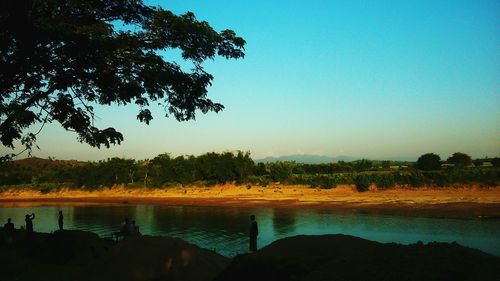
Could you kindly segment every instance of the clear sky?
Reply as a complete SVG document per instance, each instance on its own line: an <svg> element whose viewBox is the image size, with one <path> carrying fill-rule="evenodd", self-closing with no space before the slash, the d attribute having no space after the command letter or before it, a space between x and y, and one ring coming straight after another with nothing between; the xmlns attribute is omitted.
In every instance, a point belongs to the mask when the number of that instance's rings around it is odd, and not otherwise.
<svg viewBox="0 0 500 281"><path fill-rule="evenodd" d="M198 19L207 21L217 30L232 29L247 40L246 57L242 60L217 59L205 63L206 68L215 78L208 96L227 107L221 113L198 114L197 120L182 123L164 117L160 109L154 107L155 118L149 126L136 120L137 108L133 106L98 108L99 124L103 127L113 126L124 134L125 140L120 146L99 150L77 142L75 135L55 126L49 126L39 137L39 149L32 154L41 157L53 156L59 159L93 160L116 156L140 159L151 158L163 152L171 152L175 155L231 150L249 150L254 158L294 154L345 155L370 158L416 157L427 152L435 152L445 159L457 150L478 157L500 155L500 0L458 0L328 1L294 0L252 1L217 0L203 1L147 1L179 13L193 11Z"/></svg>

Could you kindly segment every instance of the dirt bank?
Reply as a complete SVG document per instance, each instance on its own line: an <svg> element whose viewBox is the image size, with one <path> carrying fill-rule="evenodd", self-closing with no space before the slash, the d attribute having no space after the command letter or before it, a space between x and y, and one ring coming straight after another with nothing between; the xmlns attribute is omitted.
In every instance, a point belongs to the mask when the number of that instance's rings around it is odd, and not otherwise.
<svg viewBox="0 0 500 281"><path fill-rule="evenodd" d="M61 189L55 192L44 193L27 189L8 189L0 193L0 207L54 203L60 204L119 203L142 203L211 206L255 206L278 207L305 207L310 206L326 208L338 208L368 210L384 212L410 214L415 213L449 217L458 216L478 217L483 218L500 217L500 187L493 187L487 188L476 186L465 186L442 188L433 188L427 187L417 188L399 187L383 190L371 189L366 192L357 192L354 186L344 185L331 189L320 189L297 185L271 185L266 187L225 184L209 187L179 187L159 189L138 188L132 189L121 187L107 188L95 191Z"/></svg>

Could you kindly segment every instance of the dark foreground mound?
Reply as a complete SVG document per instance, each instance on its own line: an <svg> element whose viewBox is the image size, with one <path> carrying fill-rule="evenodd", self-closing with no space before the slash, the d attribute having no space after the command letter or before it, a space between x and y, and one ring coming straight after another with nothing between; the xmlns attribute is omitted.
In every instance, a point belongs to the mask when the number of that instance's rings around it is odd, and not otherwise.
<svg viewBox="0 0 500 281"><path fill-rule="evenodd" d="M438 243L408 245L384 244L344 235L298 236L279 240L255 253L237 256L229 266L230 260L211 251L203 249L179 239L147 236L125 239L119 242L107 241L90 232L78 231L64 231L51 234L35 233L29 240L22 231L17 231L13 242L7 243L0 234L0 281L42 280L101 281L177 280L194 281L208 280L229 281L250 280L254 281L281 280L451 280L500 280L500 258L456 244Z"/></svg>
<svg viewBox="0 0 500 281"><path fill-rule="evenodd" d="M39 280L97 281L102 280L111 281L160 280L193 281L212 280L229 264L229 259L208 250L203 249L179 239L164 237L151 237L147 236L128 238L116 243L99 238L96 234L82 231L58 231L53 234L37 233L29 240L23 232L17 230L14 242L9 244L4 243L4 239L0 239L0 281Z"/></svg>
<svg viewBox="0 0 500 281"><path fill-rule="evenodd" d="M91 271L90 278L85 280L101 280L105 281L114 280L183 280L187 281L208 280L213 280L215 276L221 272L229 263L229 259L208 250L203 249L179 239L164 237L154 237L142 236L144 237L123 240L110 250Z"/></svg>
<svg viewBox="0 0 500 281"><path fill-rule="evenodd" d="M237 256L230 265L215 280L219 281L248 280L274 280L278 281L285 280L331 281L340 280L452 280L500 280L500 258L482 252L478 250L467 248L454 243L430 243L426 245L419 243L411 245L389 244L384 244L346 235L324 235L322 236L297 236L279 240L253 254L246 254Z"/></svg>

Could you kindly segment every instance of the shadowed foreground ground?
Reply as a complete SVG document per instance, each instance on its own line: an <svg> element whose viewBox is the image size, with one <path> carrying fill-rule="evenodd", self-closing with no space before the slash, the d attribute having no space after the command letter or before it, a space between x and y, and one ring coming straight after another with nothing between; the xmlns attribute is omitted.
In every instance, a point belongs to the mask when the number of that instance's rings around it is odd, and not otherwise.
<svg viewBox="0 0 500 281"><path fill-rule="evenodd" d="M298 236L282 239L275 242L252 255L241 255L236 257L228 268L216 279L217 281L234 280L326 280L332 281L337 280L487 280L500 280L500 258L482 252L478 250L464 247L454 243L438 243L403 245L393 243L384 244L351 236L336 234L338 235L306 236Z"/></svg>
<svg viewBox="0 0 500 281"><path fill-rule="evenodd" d="M299 236L279 240L253 254L240 255L231 260L215 253L190 244L180 239L164 237L143 237L126 239L117 243L105 240L90 232L76 231L65 231L52 234L36 233L32 241L26 241L23 232L18 231L15 243L7 246L2 239L0 249L1 281L32 280L204 280L404 280L500 280L500 258L456 244L441 243L417 244L407 246L396 244L384 244L345 235Z"/></svg>
<svg viewBox="0 0 500 281"><path fill-rule="evenodd" d="M2 270L0 277L0 281L31 280L87 280L125 281L130 280L179 280L192 281L211 280L227 266L230 260L212 251L202 249L177 238L143 236L141 237L125 239L117 243L99 238L96 234L77 230L58 232L53 234L35 233L35 237L29 242L24 240L24 233L18 231L18 240L14 245L8 246L2 244L0 251L0 262Z"/></svg>

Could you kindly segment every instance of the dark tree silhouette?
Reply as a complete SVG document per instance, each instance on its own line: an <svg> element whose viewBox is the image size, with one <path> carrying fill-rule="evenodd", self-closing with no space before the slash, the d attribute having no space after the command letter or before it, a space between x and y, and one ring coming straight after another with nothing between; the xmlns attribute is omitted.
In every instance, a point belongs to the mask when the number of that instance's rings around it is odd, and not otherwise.
<svg viewBox="0 0 500 281"><path fill-rule="evenodd" d="M470 156L464 153L458 152L457 152L447 159L447 163L448 162L457 166L463 166L461 167L467 166L472 164L472 160Z"/></svg>
<svg viewBox="0 0 500 281"><path fill-rule="evenodd" d="M147 6L140 0L5 0L0 3L0 98L0 142L7 147L14 148L14 141L19 140L28 151L36 144L36 132L26 132L29 126L38 123L57 122L66 130L76 132L79 141L97 147L119 144L123 139L122 134L113 128L100 129L94 126L94 105L124 105L135 103L141 107L136 119L147 124L154 118L148 108L151 102L158 103L165 109L166 115L172 115L179 121L194 119L197 109L204 113L223 110L224 106L207 98L207 89L214 77L203 69L202 62L217 55L226 58L243 58L245 41L231 30L215 31L206 21L198 21L191 12L179 16L159 7ZM192 62L193 68L188 72L174 61L168 61L158 52L170 49L180 49L183 59Z"/></svg>
<svg viewBox="0 0 500 281"><path fill-rule="evenodd" d="M428 153L420 156L417 161L416 165L418 169L426 171L435 170L439 170L441 167L441 162L440 164L441 159L439 155L432 153Z"/></svg>

